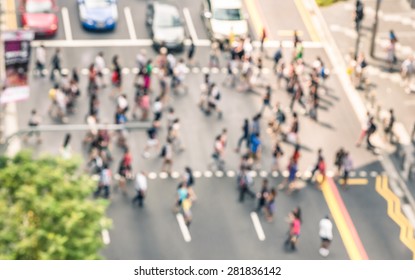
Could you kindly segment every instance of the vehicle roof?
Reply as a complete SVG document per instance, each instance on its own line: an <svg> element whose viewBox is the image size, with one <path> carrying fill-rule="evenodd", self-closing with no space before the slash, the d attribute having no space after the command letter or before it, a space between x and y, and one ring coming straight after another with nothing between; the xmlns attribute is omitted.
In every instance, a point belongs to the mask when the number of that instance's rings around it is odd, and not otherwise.
<svg viewBox="0 0 415 280"><path fill-rule="evenodd" d="M213 8L242 8L242 1L240 0L211 0L212 9Z"/></svg>
<svg viewBox="0 0 415 280"><path fill-rule="evenodd" d="M178 8L174 5L169 3L158 2L154 2L153 4L154 6L154 10L157 11L164 13L170 13L179 14Z"/></svg>

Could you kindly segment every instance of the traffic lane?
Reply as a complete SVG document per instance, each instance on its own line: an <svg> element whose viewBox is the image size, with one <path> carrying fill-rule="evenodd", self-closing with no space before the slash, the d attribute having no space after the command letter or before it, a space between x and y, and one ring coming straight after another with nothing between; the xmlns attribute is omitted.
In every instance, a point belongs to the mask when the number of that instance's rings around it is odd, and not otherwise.
<svg viewBox="0 0 415 280"><path fill-rule="evenodd" d="M180 231L175 215L172 211L175 201L175 196L177 183L171 179L160 181L148 181L148 190L144 207L140 209L138 206L133 206L131 201L135 194L132 184L129 187L129 193L128 197L124 196L120 191L111 195L111 204L107 211L108 215L113 221L113 226L110 231L111 242L103 251L103 255L108 259L182 259L192 259L187 251L188 243L185 242Z"/></svg>
<svg viewBox="0 0 415 280"><path fill-rule="evenodd" d="M151 38L147 29L146 24L146 20L147 2L149 1L129 1L127 6L131 9L132 19L134 26L137 38L140 39L149 39ZM124 13L123 9L119 4L119 10L123 12Z"/></svg>
<svg viewBox="0 0 415 280"><path fill-rule="evenodd" d="M85 30L82 26L80 19L77 1L72 3L61 7L61 8L66 7L70 16L68 20L69 26L72 36L73 40L96 40L109 39L113 40L122 39L130 39L126 18L123 5L118 5L118 21L115 30L111 31L91 31Z"/></svg>
<svg viewBox="0 0 415 280"><path fill-rule="evenodd" d="M280 39L285 40L292 40L293 36L293 30L298 30L301 40L310 41L311 37L295 3L295 1L289 1L279 0L275 1L269 0L257 0L259 14L262 18L261 20L267 31L270 38L276 40Z"/></svg>
<svg viewBox="0 0 415 280"><path fill-rule="evenodd" d="M183 12L183 9L188 9L191 19L191 24L193 25L197 35L198 40L199 39L208 39L210 38L204 22L201 16L201 14L202 0L183 0L177 2L177 6L178 4ZM186 20L186 24L189 31L189 24ZM185 18L182 19L185 20Z"/></svg>
<svg viewBox="0 0 415 280"><path fill-rule="evenodd" d="M364 247L368 255L369 259L392 259L397 260L408 259L412 259L412 254L400 240L400 229L391 218L387 215L387 203L377 192L375 188L375 182L376 178L368 177L368 185L351 185L346 190L342 190L339 186L339 191L349 212ZM377 170L381 174L383 170L379 162L375 162L365 169Z"/></svg>

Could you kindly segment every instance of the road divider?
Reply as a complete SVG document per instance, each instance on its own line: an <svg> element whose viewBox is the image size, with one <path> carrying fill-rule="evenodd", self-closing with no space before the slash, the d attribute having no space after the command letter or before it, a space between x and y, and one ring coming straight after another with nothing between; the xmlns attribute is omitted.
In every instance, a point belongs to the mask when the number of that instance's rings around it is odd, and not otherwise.
<svg viewBox="0 0 415 280"><path fill-rule="evenodd" d="M191 241L191 236L188 227L186 225L183 215L181 213L177 213L176 216L176 218L178 222L181 232L186 243Z"/></svg>
<svg viewBox="0 0 415 280"><path fill-rule="evenodd" d="M386 200L387 204L387 213L390 218L399 226L400 230L400 235L399 237L402 243L411 251L413 255L413 259L415 260L415 244L414 229L409 221L406 217L402 212L400 200L397 195L394 194L389 187L388 182L388 177L384 175L376 177L376 184L375 188L378 193Z"/></svg>
<svg viewBox="0 0 415 280"><path fill-rule="evenodd" d="M325 199L339 232L348 254L350 259L355 260L367 260L368 256L359 237L351 218L346 208L342 199L332 178L328 177L322 184L322 191Z"/></svg>
<svg viewBox="0 0 415 280"><path fill-rule="evenodd" d="M264 232L261 224L257 214L256 212L251 212L250 216L251 216L252 221L256 232L259 240L262 241L264 241L266 239L265 234Z"/></svg>
<svg viewBox="0 0 415 280"><path fill-rule="evenodd" d="M351 178L353 179L348 179L347 182L348 187L349 185L353 185L366 186L368 183L368 179L362 178ZM339 183L343 185L344 184L344 180L340 178Z"/></svg>
<svg viewBox="0 0 415 280"><path fill-rule="evenodd" d="M68 10L66 7L62 7L62 9L61 9L64 31L66 39L66 40L71 41L73 40L71 27L70 23L70 19Z"/></svg>
<svg viewBox="0 0 415 280"><path fill-rule="evenodd" d="M126 20L128 30L130 37L130 39L135 40L137 39L136 33L132 16L130 7L125 7L124 10L124 12Z"/></svg>

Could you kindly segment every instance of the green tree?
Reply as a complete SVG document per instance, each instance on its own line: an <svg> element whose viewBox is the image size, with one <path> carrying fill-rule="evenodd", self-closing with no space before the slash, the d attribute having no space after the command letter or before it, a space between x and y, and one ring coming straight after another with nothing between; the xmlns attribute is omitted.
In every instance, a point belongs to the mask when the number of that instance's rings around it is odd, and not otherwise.
<svg viewBox="0 0 415 280"><path fill-rule="evenodd" d="M104 246L101 236L102 229L110 226L110 220L105 217L107 202L103 200L90 200L91 194L96 184L86 175L79 172L80 161L76 159L72 160L65 160L58 157L46 156L34 158L31 152L24 151L11 158L0 158L0 259L100 259L99 251Z"/></svg>

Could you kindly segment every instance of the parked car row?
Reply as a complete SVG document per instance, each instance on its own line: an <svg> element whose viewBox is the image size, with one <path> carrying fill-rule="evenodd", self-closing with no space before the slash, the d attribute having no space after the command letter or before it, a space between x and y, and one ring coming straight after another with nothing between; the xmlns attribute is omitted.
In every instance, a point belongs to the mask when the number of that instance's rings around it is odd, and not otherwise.
<svg viewBox="0 0 415 280"><path fill-rule="evenodd" d="M201 16L211 39L223 43L228 40L231 33L236 37L245 37L248 33L247 17L243 11L242 0L203 0L201 10ZM145 17L146 26L153 41L153 45L157 49L164 45L167 49L177 50L183 50L186 34L184 24L179 9L175 5L159 1L148 1ZM55 35L58 29L58 20L57 13L60 11L55 0L20 0L19 10L21 18L21 23L23 28L34 30L36 37L51 37ZM80 22L84 29L91 31L110 31L116 28L118 21L118 13L117 0L77 0L78 9Z"/></svg>

